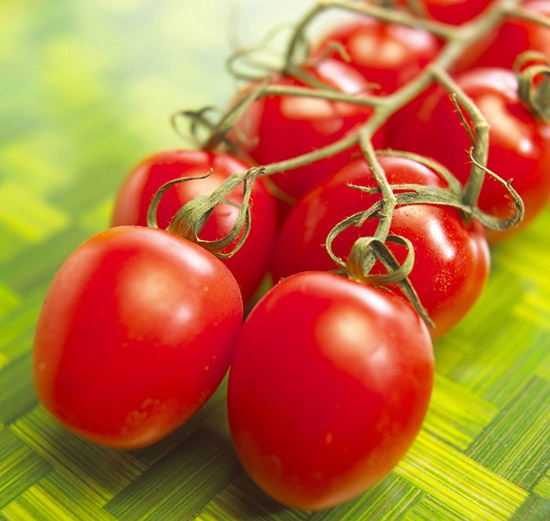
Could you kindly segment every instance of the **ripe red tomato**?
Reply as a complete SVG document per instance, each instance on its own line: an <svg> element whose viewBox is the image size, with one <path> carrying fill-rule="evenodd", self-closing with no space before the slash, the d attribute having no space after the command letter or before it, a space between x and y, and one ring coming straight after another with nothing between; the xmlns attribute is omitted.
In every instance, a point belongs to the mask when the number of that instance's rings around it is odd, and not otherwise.
<svg viewBox="0 0 550 521"><path fill-rule="evenodd" d="M469 21L479 15L490 6L493 0L420 0L414 2L426 17L442 22L454 25L459 25ZM409 2L414 3L410 0L400 0L400 5L405 5Z"/></svg>
<svg viewBox="0 0 550 521"><path fill-rule="evenodd" d="M313 57L328 57L348 63L362 74L372 85L375 92L381 94L388 94L415 78L437 54L442 44L432 33L425 30L392 23L388 23L366 16L360 16L349 22L335 26L318 43L313 53ZM343 49L347 56L342 54Z"/></svg>
<svg viewBox="0 0 550 521"><path fill-rule="evenodd" d="M517 79L511 70L497 68L482 68L463 72L456 77L457 83L478 107L490 126L490 135L488 168L507 181L512 179L512 185L522 198L525 205L525 217L519 225L505 232L494 232L487 229L487 237L493 243L504 239L524 228L543 210L550 200L550 130L547 124L535 117L519 99ZM392 148L408 150L433 157L448 167L463 184L467 181L470 169L468 150L471 144L447 92L440 87L426 97L415 113L405 112L405 117L394 116L387 140ZM488 176L478 200L479 208L492 215L503 218L511 217L514 211L512 198L503 186Z"/></svg>
<svg viewBox="0 0 550 521"><path fill-rule="evenodd" d="M517 56L527 50L538 51L550 59L550 30L543 25L520 18L508 17L500 27L484 41L478 42L469 49L460 60L460 68L493 67L512 68ZM550 2L546 0L526 0L520 7L542 17L550 17Z"/></svg>
<svg viewBox="0 0 550 521"><path fill-rule="evenodd" d="M200 177L213 170L209 177L176 184L165 192L158 207L157 217L159 228L166 228L182 205L200 195L209 195L230 176L235 173L247 171L251 165L229 154L192 150L168 150L154 154L140 162L129 174L120 188L115 203L112 219L112 226L129 225L146 225L148 209L154 195L162 185L169 181L182 177ZM251 199L251 229L243 246L231 257L221 259L230 270L239 284L245 301L250 299L265 275L277 224L277 211L275 201L260 178L253 185ZM238 214L243 195L243 186L239 185L225 198L235 204L221 204L216 207L200 233L201 238L207 240L220 239L228 234L236 221ZM235 246L238 238L225 251Z"/></svg>
<svg viewBox="0 0 550 521"><path fill-rule="evenodd" d="M228 382L228 415L232 437L239 457L252 478L263 490L283 504L303 509L314 510L335 506L363 492L389 473L409 449L422 425L430 400L434 370L433 348L427 328L406 300L390 292L357 283L340 276L324 272L308 272L289 277L273 287L253 309L245 321L235 351Z"/></svg>
<svg viewBox="0 0 550 521"><path fill-rule="evenodd" d="M409 278L426 310L436 326L431 332L434 339L439 338L451 329L466 315L481 293L489 274L490 258L482 227L477 222L467 227L456 209L437 205L410 205L396 208L390 233L408 238L415 248L415 264ZM271 267L274 281L304 270L332 270L336 268L324 245L329 232L336 224L354 213L366 210L381 197L347 187L348 183L369 187L376 186L372 173L365 161L358 160L343 169L331 180L315 188L300 200L286 218L276 244ZM418 184L426 186L446 186L441 177L427 167L409 159L387 156L381 156L379 161L390 184ZM348 258L353 243L361 236L374 235L378 221L370 218L360 228L350 227L336 238L332 246L334 253L343 260ZM404 247L389 245L399 262L405 261ZM375 265L372 273L384 273L384 267Z"/></svg>
<svg viewBox="0 0 550 521"><path fill-rule="evenodd" d="M64 425L81 436L107 446L128 449L152 444L169 434L196 413L219 385L227 371L243 317L242 301L237 284L228 269L213 255L199 246L162 230L133 226L112 228L93 236L71 254L54 278L48 291L37 323L34 347L34 378L38 397L46 409Z"/></svg>
<svg viewBox="0 0 550 521"><path fill-rule="evenodd" d="M268 95L254 102L239 121L237 127L239 131L237 135L246 136L240 143L240 148L259 164L264 165L295 157L323 147L349 134L367 121L373 112L372 108L360 105L299 96L281 95ZM294 199L298 198L312 186L329 177L341 167L350 162L350 158L359 152L358 146L354 148L317 162L270 176L270 180L281 190ZM318 81L342 93L359 95L369 92L370 87L367 80L349 65L336 60L327 59L303 68L303 72L312 76ZM286 75L271 80L271 86L304 86L304 82L299 78ZM376 147L383 143L382 135L378 133L375 140Z"/></svg>

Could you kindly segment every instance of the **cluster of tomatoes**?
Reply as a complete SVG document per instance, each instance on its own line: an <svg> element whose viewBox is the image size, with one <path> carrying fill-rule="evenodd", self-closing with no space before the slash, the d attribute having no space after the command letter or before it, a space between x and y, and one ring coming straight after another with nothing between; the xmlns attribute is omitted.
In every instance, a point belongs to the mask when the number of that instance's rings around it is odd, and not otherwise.
<svg viewBox="0 0 550 521"><path fill-rule="evenodd" d="M36 328L34 366L37 394L46 409L71 430L102 445L127 449L151 445L179 427L202 407L229 371L227 395L228 419L235 448L247 472L262 489L284 504L305 509L327 508L356 496L384 477L407 452L421 427L430 402L434 369L433 341L451 330L469 311L483 289L490 267L490 244L519 231L546 206L550 197L550 132L540 92L548 93L546 73L537 73L532 81L539 112L523 99L513 60L524 51L537 51L537 64L550 59L550 9L547 1L464 0L379 3L356 1L334 3L353 14L310 44L303 59L246 84L231 106L224 130L201 148L163 151L146 158L132 170L117 193L111 227L88 239L65 261L49 288ZM481 127L455 100L470 100L483 117ZM474 170L484 180L477 190L469 188ZM437 81L436 64L445 64L445 81ZM488 129L485 142L475 147L482 128ZM463 97L449 96L449 82Z"/></svg>

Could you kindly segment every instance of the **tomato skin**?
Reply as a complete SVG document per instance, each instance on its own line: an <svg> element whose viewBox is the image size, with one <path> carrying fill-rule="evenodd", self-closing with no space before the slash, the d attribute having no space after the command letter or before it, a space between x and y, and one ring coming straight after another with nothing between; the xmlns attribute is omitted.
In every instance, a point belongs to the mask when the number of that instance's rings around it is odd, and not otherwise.
<svg viewBox="0 0 550 521"><path fill-rule="evenodd" d="M350 134L366 122L373 113L372 108L367 106L306 97L283 95L269 95L254 101L237 124L239 135L247 138L240 140L240 148L258 164L264 165L292 158L326 146ZM359 153L359 147L353 147L330 157L301 167L271 175L269 180L292 199L296 199L316 184L329 177L342 166L350 162L350 158ZM330 87L342 93L359 95L370 91L369 83L361 74L350 66L337 60L326 59L312 65L303 67L303 71ZM304 86L304 82L296 77L286 75L273 78L270 83L275 86ZM372 139L377 148L384 145L384 130L379 130Z"/></svg>
<svg viewBox="0 0 550 521"><path fill-rule="evenodd" d="M501 26L482 42L476 42L464 55L460 62L459 68L463 69L467 68L496 67L512 69L517 56L521 53L529 50L540 52L550 60L550 29L540 24L517 18L509 17L503 22ZM541 17L550 17L550 3L546 0L527 0L521 4L521 8Z"/></svg>
<svg viewBox="0 0 550 521"><path fill-rule="evenodd" d="M376 94L388 94L415 78L436 55L442 43L431 33L420 28L414 28L392 23L386 23L367 16L360 16L347 23L338 25L331 29L320 41L313 52L313 57L327 57L348 63L359 72L371 83L377 86L373 88ZM341 53L345 49L346 59Z"/></svg>
<svg viewBox="0 0 550 521"><path fill-rule="evenodd" d="M546 206L550 200L550 135L549 126L536 118L523 104L517 94L517 81L512 71L500 68L479 68L460 73L455 78L457 83L478 107L490 125L488 168L507 181L512 179L512 185L522 198L525 205L525 217L519 225L503 232L486 231L487 238L492 243L500 242L525 228ZM439 88L432 91L417 107L415 112L405 112L404 118L397 114L391 122L388 138L389 146L396 149L407 150L430 156L444 164L462 183L466 183L470 170L468 151L471 144L447 92ZM512 217L514 210L512 198L501 184L487 177L477 203L481 210L501 218Z"/></svg>
<svg viewBox="0 0 550 521"><path fill-rule="evenodd" d="M117 194L111 222L112 226L131 225L146 226L149 205L158 189L167 182L182 177L200 177L213 170L212 174L206 179L199 179L179 183L165 191L158 207L157 218L159 227L165 229L182 205L200 195L208 195L233 174L249 170L252 165L230 154L197 150L176 150L160 151L146 158L134 167L123 182ZM245 301L251 298L266 273L268 261L278 222L276 203L260 178L253 185L251 199L251 229L243 246L232 257L221 259L237 279ZM237 219L238 207L220 203L214 210L200 233L201 239L210 240L220 239L229 233ZM227 199L238 205L242 203L243 189L241 185L228 194Z"/></svg>
<svg viewBox="0 0 550 521"><path fill-rule="evenodd" d="M263 490L283 504L302 509L317 510L334 506L358 495L376 483L393 468L408 450L420 429L428 407L433 383L434 360L432 343L426 327L406 301L399 296L325 272L307 272L292 276L275 285L257 304L246 319L238 341L229 375L228 390L228 415L231 432L238 455L251 477Z"/></svg>
<svg viewBox="0 0 550 521"><path fill-rule="evenodd" d="M420 8L427 17L435 20L453 25L459 25L469 21L478 16L493 3L493 0L420 0L418 3ZM408 0L400 0L399 4L406 5Z"/></svg>
<svg viewBox="0 0 550 521"><path fill-rule="evenodd" d="M161 230L135 226L111 228L90 238L71 254L54 277L46 296L36 327L33 362L36 391L43 406L66 427L85 438L106 446L128 449L149 445L161 439L184 423L205 403L226 374L243 317L242 299L234 278L218 259L197 245Z"/></svg>
<svg viewBox="0 0 550 521"><path fill-rule="evenodd" d="M485 285L490 270L490 255L482 227L477 223L467 226L454 208L435 205L410 205L395 209L390 233L406 237L412 242L415 252L415 264L409 278L436 327L430 331L434 340L441 337L459 323L477 300ZM336 266L325 249L326 238L331 229L346 217L369 208L379 197L348 187L348 183L363 186L376 187L372 174L365 161L358 160L342 170L330 181L317 187L302 198L289 214L282 227L275 246L271 268L274 280L305 270L334 270ZM411 159L383 156L378 159L390 184L412 183L427 186L446 186L442 179L433 171ZM374 235L378 221L369 219L360 228L350 227L335 239L332 248L337 257L346 260L357 237ZM389 246L400 263L406 258L404 248ZM372 273L384 273L382 266L375 266Z"/></svg>

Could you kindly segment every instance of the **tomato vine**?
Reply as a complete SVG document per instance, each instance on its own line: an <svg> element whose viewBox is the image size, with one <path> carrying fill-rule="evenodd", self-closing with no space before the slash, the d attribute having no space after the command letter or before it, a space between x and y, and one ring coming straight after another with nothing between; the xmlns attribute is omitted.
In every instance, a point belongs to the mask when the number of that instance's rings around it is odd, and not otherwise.
<svg viewBox="0 0 550 521"><path fill-rule="evenodd" d="M519 52L513 71L502 69L488 92L484 75L459 76L463 55L512 17L550 27L550 20L528 13L520 0L463 1L483 13L464 23L445 23L420 14L435 4L410 0L320 0L296 23L283 51L277 54L262 48L239 50L229 57L228 70L243 87L224 111L211 107L175 112L171 123L177 132L182 118L189 124L188 135L198 150L168 150L147 157L132 170L119 191L109 230L90 239L68 259L53 282L39 319L35 341L35 377L41 402L66 426L96 442L121 448L142 447L166 436L202 407L231 366L228 383L228 418L235 446L247 471L266 491L286 505L316 509L332 506L356 495L388 473L409 448L424 421L435 375L433 341L456 325L470 309L482 290L491 268L487 231L505 232L519 225L527 211L521 193L534 177L521 177L521 184L492 167L493 151L505 150L496 165L505 167L517 135L531 155L516 162L533 170L550 199L550 53ZM314 23L336 11L368 18L380 23L420 29L434 38L418 63L418 73L377 92L370 79L320 51L310 52L310 33ZM453 140L460 141L454 167L413 147L399 147L394 117L405 114L400 130L415 144L434 141L441 150ZM478 101L490 96L497 123L513 120L528 131L495 135L493 121ZM255 119L268 141L261 152L273 160L260 160L256 154L261 132L248 134L246 125ZM257 303L252 298L267 270L278 281ZM503 193L504 204L486 205L488 182ZM283 201L294 205L281 220L269 187ZM101 397L117 397L106 421ZM147 380L136 382L134 376L146 360ZM309 180L299 186L275 182L301 177ZM257 118L269 101L267 124ZM103 378L85 379L90 366ZM337 50L344 63L351 55L342 47ZM432 117L440 125L427 137ZM115 367L107 380L101 367ZM283 106L288 99L307 102Z"/></svg>
<svg viewBox="0 0 550 521"><path fill-rule="evenodd" d="M236 123L253 103L268 96L290 96L314 98L373 107L373 114L359 129L321 148L290 158L262 165L249 171L236 174L210 196L189 203L183 207L170 227L171 231L197 242L202 225L214 206L224 200L224 196L240 182L248 186L261 176L266 177L316 162L358 145L376 178L382 202L337 224L327 238L327 251L341 270L349 269L331 251L331 244L335 236L348 226L354 226L362 220L375 217L381 219L374 238L362 243L363 258L352 270L356 277L357 265L362 267L364 280L380 280L379 276L368 278L370 270L377 259L386 258L389 250L385 247L394 210L397 205L428 204L446 205L459 209L465 220L475 219L491 230L506 230L518 224L524 216L524 204L511 183L488 169L489 125L476 105L454 80L450 71L467 48L503 23L505 17L516 16L533 20L533 16L522 8L519 0L497 0L480 16L468 22L455 26L418 16L413 6L410 10L396 9L393 2L379 2L380 5L347 0L324 0L314 5L295 26L286 50L276 61L281 65L274 67L256 56L266 52L263 48L240 49L228 58L228 71L249 87L215 120L210 119L214 109L210 107L196 111L182 111L173 115L172 121L175 128L181 115L191 122L191 131L201 149L210 150L225 148L237 152L243 138L234 131ZM302 65L308 58L308 29L320 17L334 10L344 11L368 16L384 22L423 28L444 41L444 45L434 60L416 77L392 93L385 95L339 92L322 84L303 72ZM372 136L395 113L409 104L434 84L444 87L451 97L471 143L471 168L468 180L464 186L454 180L452 174L438 166L437 170L448 182L449 188L409 186L407 192L395 195L395 188L388 184L377 160L377 154L399 154L399 151L376 151L372 144ZM522 99L539 118L548 120L550 83L548 63L527 53L522 64L516 68ZM513 201L514 213L510 218L496 217L480 210L476 204L486 176L490 176L505 187ZM239 220L230 236L223 240L205 244L207 248L217 254L233 240L244 223L249 228L247 205L250 191L246 188ZM407 280L405 268L387 260L385 264L392 278L399 277L416 309L429 321ZM274 85L270 80L275 74L296 75L304 82L303 86ZM207 137L201 141L196 136L205 129ZM549 26L549 21L536 17L534 21ZM472 122L471 128L466 122L467 116Z"/></svg>

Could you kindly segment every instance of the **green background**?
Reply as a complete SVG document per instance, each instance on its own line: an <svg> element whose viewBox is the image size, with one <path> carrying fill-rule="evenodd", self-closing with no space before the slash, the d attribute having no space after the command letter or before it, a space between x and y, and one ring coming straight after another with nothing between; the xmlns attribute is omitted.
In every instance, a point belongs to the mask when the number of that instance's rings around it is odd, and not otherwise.
<svg viewBox="0 0 550 521"><path fill-rule="evenodd" d="M223 66L232 42L251 43L276 24L290 21L312 4L306 0L268 2L101 0L0 0L0 520L137 520L142 519L211 521L269 519L292 520L550 520L550 356L550 210L543 214L525 233L494 249L491 278L479 304L458 328L436 344L437 370L433 399L424 428L408 455L386 479L362 496L338 508L313 514L284 508L262 495L245 475L232 448L226 424L223 387L197 416L173 435L149 448L128 452L105 449L75 437L49 418L37 403L31 377L31 354L34 326L45 291L55 271L78 244L107 225L115 192L126 172L142 157L157 150L185 145L168 124L172 111L226 103L235 88Z"/></svg>

